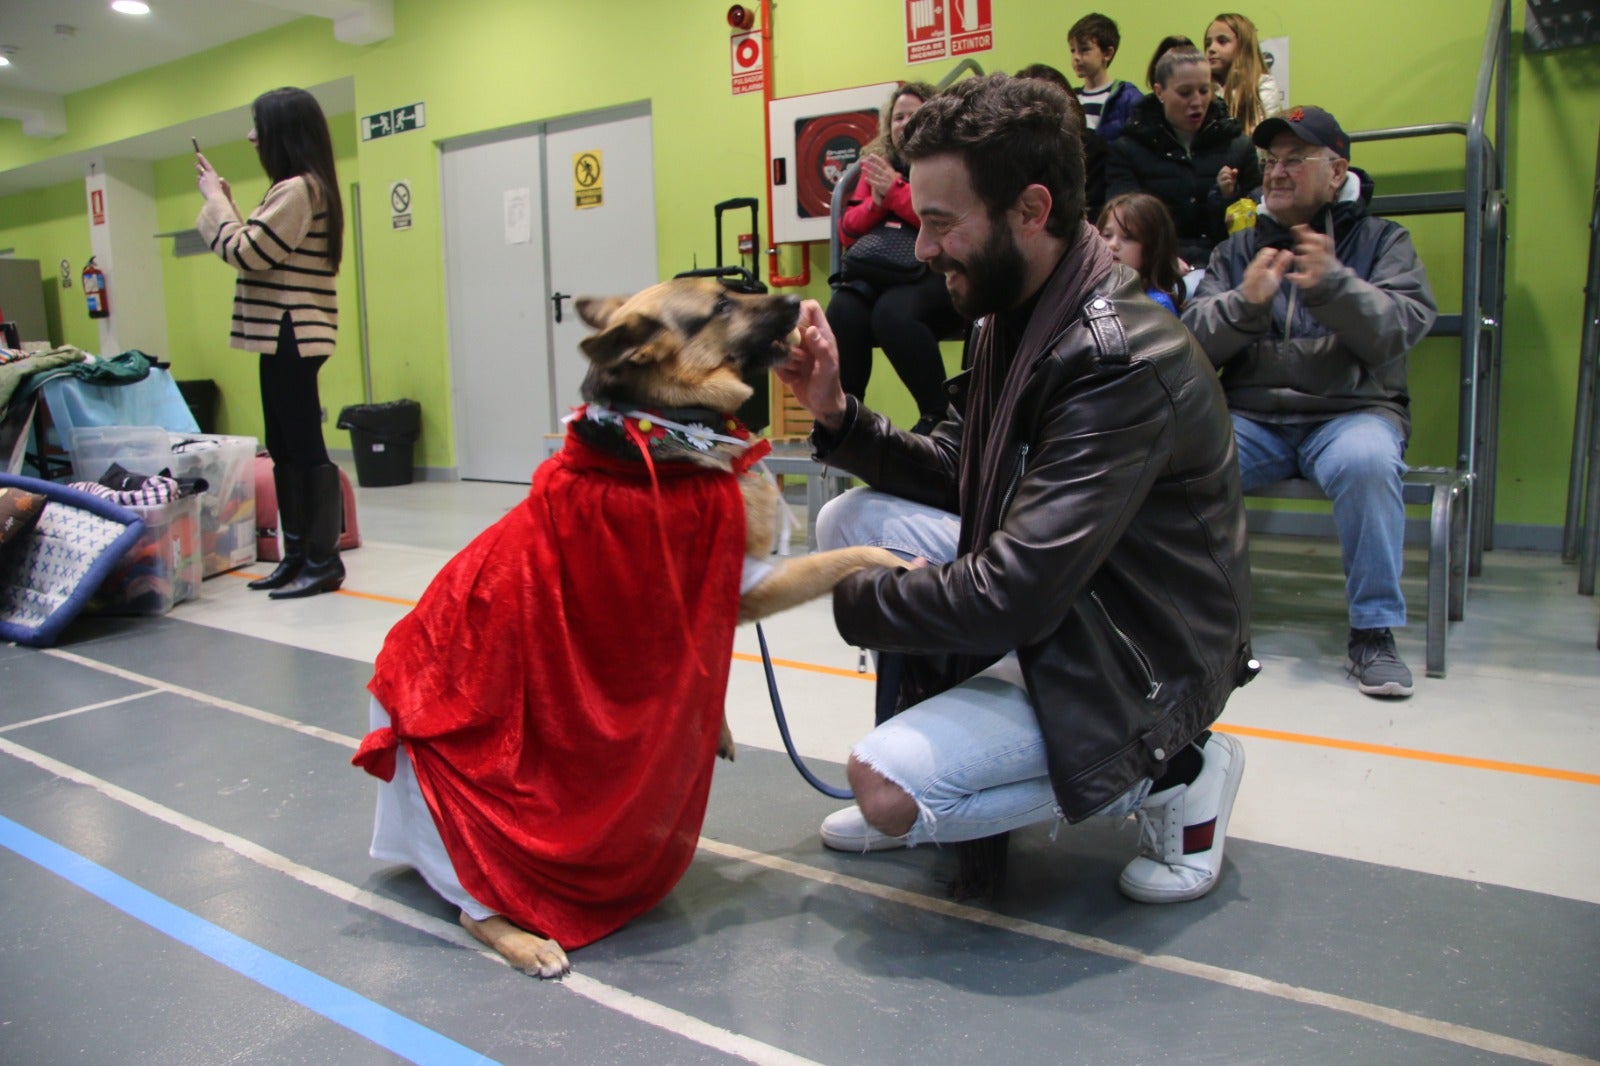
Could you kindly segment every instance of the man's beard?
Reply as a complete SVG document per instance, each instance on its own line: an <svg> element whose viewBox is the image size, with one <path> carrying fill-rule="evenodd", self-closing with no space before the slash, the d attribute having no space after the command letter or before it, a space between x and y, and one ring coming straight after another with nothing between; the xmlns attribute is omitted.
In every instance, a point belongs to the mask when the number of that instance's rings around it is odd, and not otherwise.
<svg viewBox="0 0 1600 1066"><path fill-rule="evenodd" d="M966 292L958 297L953 289L949 292L956 310L969 319L1003 311L1017 305L1022 299L1027 265L1003 216L993 221L991 234L985 245L965 262L942 256L931 263L935 270L948 273L953 269L966 280Z"/></svg>

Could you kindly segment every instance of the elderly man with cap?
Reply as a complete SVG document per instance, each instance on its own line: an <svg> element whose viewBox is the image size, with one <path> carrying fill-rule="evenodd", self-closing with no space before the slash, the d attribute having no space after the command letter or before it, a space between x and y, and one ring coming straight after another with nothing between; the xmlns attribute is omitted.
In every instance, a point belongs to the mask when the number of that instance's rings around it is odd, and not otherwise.
<svg viewBox="0 0 1600 1066"><path fill-rule="evenodd" d="M1412 674L1397 652L1392 630L1406 622L1406 607L1400 584L1404 525L1402 489L1409 424L1406 354L1427 334L1438 312L1423 268L1406 228L1368 213L1373 184L1366 174L1350 165L1349 139L1330 113L1309 105L1263 121L1253 132L1263 175L1263 203L1255 228L1236 233L1213 251L1204 280L1182 317L1218 369L1233 417L1244 491L1294 475L1311 479L1331 498L1342 551L1350 625L1346 668L1362 693L1377 697L1406 697L1413 693Z"/></svg>

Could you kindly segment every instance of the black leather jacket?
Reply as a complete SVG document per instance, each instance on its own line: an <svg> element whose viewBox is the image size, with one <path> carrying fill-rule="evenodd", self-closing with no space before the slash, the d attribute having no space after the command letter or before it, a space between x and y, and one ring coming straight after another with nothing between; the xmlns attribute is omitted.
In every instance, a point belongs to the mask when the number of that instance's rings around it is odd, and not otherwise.
<svg viewBox="0 0 1600 1066"><path fill-rule="evenodd" d="M1166 761L1219 716L1230 693L1253 674L1249 643L1250 588L1245 523L1231 423L1214 371L1186 328L1145 296L1133 272L1118 266L1038 364L1016 415L1014 478L989 543L949 564L914 570L859 572L836 587L833 607L840 634L855 645L934 656L936 679L913 696L924 699L1016 649L1046 743L1050 776L1061 811L1071 822L1087 817L1146 777L1159 777ZM952 381L952 418L927 437L906 434L855 402L841 435L815 434L819 457L893 494L956 511L965 376Z"/></svg>
<svg viewBox="0 0 1600 1066"><path fill-rule="evenodd" d="M1236 197L1245 197L1262 182L1255 147L1237 120L1230 117L1221 102L1214 100L1191 145L1186 149L1166 120L1160 100L1151 93L1140 102L1122 133L1110 146L1107 164L1106 199L1126 193L1145 191L1164 202L1172 215L1179 240L1179 255L1194 267L1202 266L1213 247L1228 236L1224 203L1215 179L1224 164L1238 169Z"/></svg>

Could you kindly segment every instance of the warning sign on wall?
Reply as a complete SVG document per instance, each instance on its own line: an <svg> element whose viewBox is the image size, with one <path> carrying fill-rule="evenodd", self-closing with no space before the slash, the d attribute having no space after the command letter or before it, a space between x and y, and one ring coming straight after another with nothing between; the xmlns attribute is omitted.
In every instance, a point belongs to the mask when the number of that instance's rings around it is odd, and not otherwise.
<svg viewBox="0 0 1600 1066"><path fill-rule="evenodd" d="M573 153L573 172L575 208L580 209L592 208L603 205L602 151L598 149Z"/></svg>
<svg viewBox="0 0 1600 1066"><path fill-rule="evenodd" d="M759 31L733 34L730 39L731 55L732 90L733 96L762 90L764 64L761 37Z"/></svg>
<svg viewBox="0 0 1600 1066"><path fill-rule="evenodd" d="M906 31L907 63L918 63L943 59L949 53L945 19L948 0L906 0Z"/></svg>
<svg viewBox="0 0 1600 1066"><path fill-rule="evenodd" d="M908 63L922 63L989 50L993 48L992 0L905 0L906 54Z"/></svg>
<svg viewBox="0 0 1600 1066"><path fill-rule="evenodd" d="M952 57L993 49L992 0L954 0L954 14L950 29L950 53Z"/></svg>

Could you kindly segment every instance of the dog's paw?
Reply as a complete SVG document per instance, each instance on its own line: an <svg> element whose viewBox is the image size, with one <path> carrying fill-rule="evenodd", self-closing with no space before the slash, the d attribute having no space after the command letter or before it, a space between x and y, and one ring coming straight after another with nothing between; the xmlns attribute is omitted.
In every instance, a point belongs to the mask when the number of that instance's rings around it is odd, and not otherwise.
<svg viewBox="0 0 1600 1066"><path fill-rule="evenodd" d="M556 941L539 937L515 925L502 916L496 915L481 921L474 920L463 911L460 915L460 924L477 939L500 954L515 968L527 974L545 979L558 978L570 973L571 965L564 951Z"/></svg>
<svg viewBox="0 0 1600 1066"><path fill-rule="evenodd" d="M723 721L716 755L731 762L735 760L736 751L734 740L726 720Z"/></svg>
<svg viewBox="0 0 1600 1066"><path fill-rule="evenodd" d="M876 547L867 547L863 549L871 554L865 565L872 566L880 566L892 568L901 568L907 565L906 560L888 549Z"/></svg>

